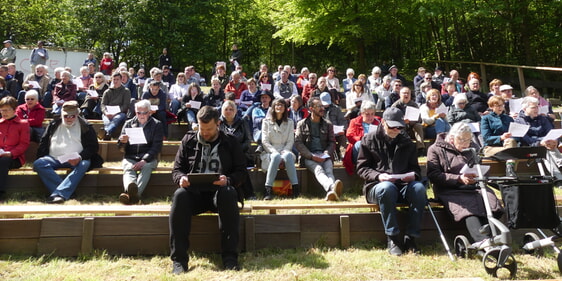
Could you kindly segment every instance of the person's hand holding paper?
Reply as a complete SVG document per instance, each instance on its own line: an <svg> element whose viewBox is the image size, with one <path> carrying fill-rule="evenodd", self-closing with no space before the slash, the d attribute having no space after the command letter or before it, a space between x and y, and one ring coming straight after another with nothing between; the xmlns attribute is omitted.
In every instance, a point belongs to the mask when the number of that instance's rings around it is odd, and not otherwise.
<svg viewBox="0 0 562 281"><path fill-rule="evenodd" d="M128 137L128 139L129 143L133 145L136 144L147 144L147 141L144 134L143 129L144 128L137 127L135 128L125 128L125 133Z"/></svg>
<svg viewBox="0 0 562 281"><path fill-rule="evenodd" d="M516 122L511 122L509 128L509 133L511 133L512 137L524 137L526 134L530 127L530 125L515 123Z"/></svg>

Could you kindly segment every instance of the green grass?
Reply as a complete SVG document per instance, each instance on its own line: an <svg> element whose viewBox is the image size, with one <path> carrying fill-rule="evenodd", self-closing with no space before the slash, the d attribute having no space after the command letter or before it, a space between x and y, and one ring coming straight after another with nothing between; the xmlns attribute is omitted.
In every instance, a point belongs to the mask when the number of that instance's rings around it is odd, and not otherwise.
<svg viewBox="0 0 562 281"><path fill-rule="evenodd" d="M399 279L460 278L477 277L487 280L496 280L485 273L480 259L475 258L452 261L448 258L440 245L427 245L422 247L422 254L418 255L408 254L398 257L389 256L381 243L366 242L347 249L329 248L318 246L307 249L300 248L283 250L277 249L260 250L252 253L241 253L240 258L242 270L238 272L221 270L220 254L211 254L191 253L188 273L176 277L170 274L171 262L168 257L162 256L147 257L143 256L131 257L112 256L102 252L93 255L74 258L64 258L44 256L36 257L0 256L0 279L5 280L221 280L372 280ZM559 279L560 276L553 253L549 250L545 257L536 257L517 253L518 269L517 279Z"/></svg>

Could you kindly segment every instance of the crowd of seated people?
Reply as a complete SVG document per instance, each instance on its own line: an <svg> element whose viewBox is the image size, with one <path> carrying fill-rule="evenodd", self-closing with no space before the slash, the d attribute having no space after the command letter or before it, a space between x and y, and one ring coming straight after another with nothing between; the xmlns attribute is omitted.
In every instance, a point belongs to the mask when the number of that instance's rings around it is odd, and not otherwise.
<svg viewBox="0 0 562 281"><path fill-rule="evenodd" d="M263 143L264 120L269 116L269 111L275 111L273 100L282 100L290 124L294 134L298 129L298 123L309 121L313 110L309 106L311 100L318 100L324 110L316 114L330 122L335 142L334 147L325 151L333 151L332 160L341 160L350 174L354 171L361 138L370 130L369 125L380 125L380 120L374 116L386 108L398 107L405 116L404 134L414 141L419 155L425 155L425 140L437 138L439 134L448 132L451 126L457 123L479 123L480 141L487 156L502 148L529 144L508 135L509 122L523 122L521 117L530 118L513 93L513 88L497 79L490 81L490 93L482 92L480 86L482 82L477 73L470 73L466 79L461 78L458 71L452 69L447 77L442 67L436 67L434 74L420 66L412 83L398 72L398 67L392 65L386 74L376 65L369 76L362 74L356 75L355 70L348 68L344 79L339 80L336 69L331 66L317 74L304 66L300 73L293 73L291 66L280 65L276 73L269 73L265 64L251 77L246 77L240 67L228 74L225 65L217 64L208 91L203 91L193 65L174 75L168 65L150 68L150 77L144 76L146 68L131 71L123 62L117 66L108 55L104 57L103 71L98 72L95 63L90 62L80 69L77 78L66 68L56 68L51 79L48 67L40 64L35 66L35 72L23 79L23 74L16 75L15 65L0 66L0 84L3 96L13 96L20 105L15 111L19 119L27 119L31 129L30 140L38 142L44 130L42 123L47 114L58 118L62 106L66 101L78 101L81 116L87 119L102 119L105 127L96 133L99 139L108 140L117 139L119 130L127 120L135 116L135 103L140 100L149 100L151 115L163 125L163 138L167 140L170 121L177 116L177 121L187 123L190 129L198 129L196 114L199 108L208 105L222 111L226 100L232 100L227 108L234 107L235 117L228 116L229 126L244 124L244 142L251 141L261 145L257 153L263 153L262 164L271 174L270 159L276 166L292 159L271 159L271 137L267 138L268 143ZM554 116L551 105L542 97L537 89L531 86L524 91L524 96L534 97L538 102L538 107L545 107L538 115L553 124ZM297 166L303 156L300 150L293 143L290 151ZM272 195L267 187L272 185L269 175L265 193ZM417 115L412 118L407 112L417 109ZM295 179L291 178L294 189L300 188ZM553 142L546 142L548 146L553 151ZM270 119L277 120L279 116L272 114ZM347 147L345 155L341 156L343 147ZM251 163L254 159L248 155L247 161ZM336 191L327 186L326 192ZM275 127L273 121L267 128Z"/></svg>

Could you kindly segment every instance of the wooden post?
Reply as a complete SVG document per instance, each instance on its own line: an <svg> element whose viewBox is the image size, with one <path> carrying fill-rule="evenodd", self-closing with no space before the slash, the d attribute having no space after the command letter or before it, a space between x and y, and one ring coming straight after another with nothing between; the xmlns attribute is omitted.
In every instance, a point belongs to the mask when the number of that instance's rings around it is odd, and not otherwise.
<svg viewBox="0 0 562 281"><path fill-rule="evenodd" d="M519 80L521 92L523 93L526 87L524 75L523 70L523 68L519 67L517 68Z"/></svg>
<svg viewBox="0 0 562 281"><path fill-rule="evenodd" d="M489 83L487 79L486 69L485 64L481 63L480 63L481 81L481 91L485 93L488 92L489 92L488 85Z"/></svg>
<svg viewBox="0 0 562 281"><path fill-rule="evenodd" d="M85 217L83 223L82 239L81 244L81 254L91 254L93 250L93 246L94 226L94 218L92 217Z"/></svg>
<svg viewBox="0 0 562 281"><path fill-rule="evenodd" d="M245 247L247 252L250 252L255 251L255 218L250 216L249 216L244 219L245 224Z"/></svg>
<svg viewBox="0 0 562 281"><path fill-rule="evenodd" d="M350 219L348 215L344 215L340 216L340 243L342 248L348 248L350 245Z"/></svg>

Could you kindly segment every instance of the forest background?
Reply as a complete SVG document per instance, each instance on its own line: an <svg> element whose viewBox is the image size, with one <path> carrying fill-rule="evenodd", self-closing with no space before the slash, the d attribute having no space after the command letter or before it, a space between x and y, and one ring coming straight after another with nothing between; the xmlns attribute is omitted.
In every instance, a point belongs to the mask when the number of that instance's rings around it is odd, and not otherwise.
<svg viewBox="0 0 562 281"><path fill-rule="evenodd" d="M12 1L0 0L0 23L3 39L12 39L15 45L33 45L39 40L46 40L53 47L94 51L99 60L103 52L111 52L117 62L126 61L131 66L155 66L163 48L168 48L176 72L187 65L194 65L200 74L209 77L215 61L228 61L232 44L237 43L244 55L242 63L247 74L256 72L260 63L267 63L272 73L280 63L294 65L300 70L304 65L321 74L330 65L335 66L343 79L347 67L355 68L355 74L364 73L368 75L374 65L395 64L411 78L418 66L435 67L433 60L478 61L507 64L538 66L562 66L562 0L316 0L95 0L19 0L17 5Z"/></svg>

